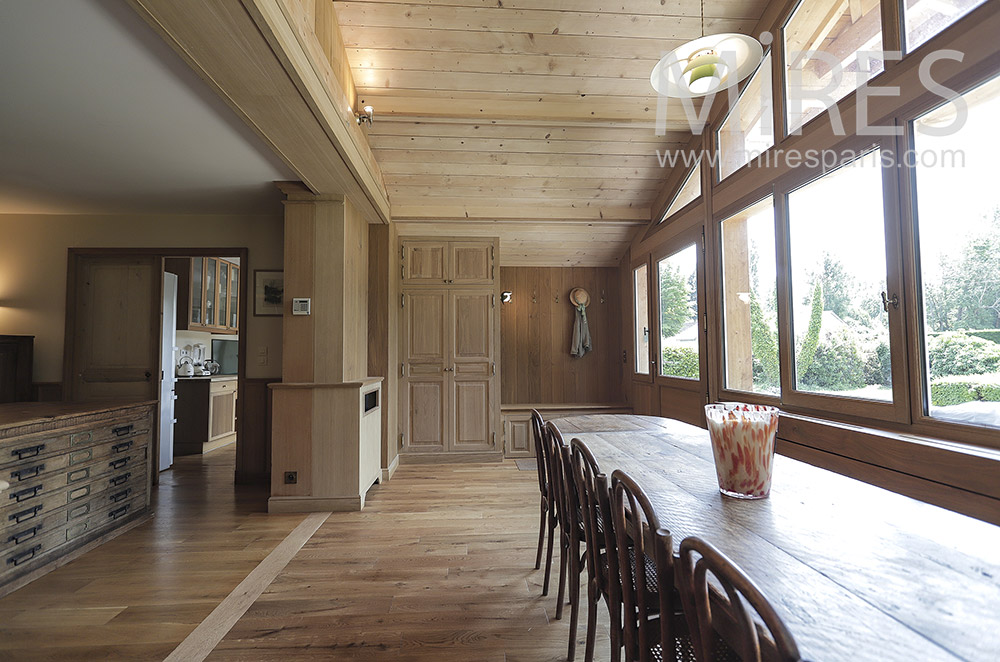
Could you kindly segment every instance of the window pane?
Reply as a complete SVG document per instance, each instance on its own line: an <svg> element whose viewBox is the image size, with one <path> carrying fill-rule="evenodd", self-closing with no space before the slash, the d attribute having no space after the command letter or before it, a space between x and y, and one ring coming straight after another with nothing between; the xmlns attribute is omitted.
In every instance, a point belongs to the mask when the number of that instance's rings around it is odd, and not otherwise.
<svg viewBox="0 0 1000 662"><path fill-rule="evenodd" d="M904 3L906 52L912 51L972 10L986 1L984 0L908 0Z"/></svg>
<svg viewBox="0 0 1000 662"><path fill-rule="evenodd" d="M700 160L691 170L674 199L665 212L661 222L675 213L696 199L701 195L701 187Z"/></svg>
<svg viewBox="0 0 1000 662"><path fill-rule="evenodd" d="M784 28L788 131L792 132L809 120L818 115L883 70L880 4L878 0L804 0L799 5Z"/></svg>
<svg viewBox="0 0 1000 662"><path fill-rule="evenodd" d="M996 156L1000 150L1000 135L994 126L1000 113L1000 79L996 79L963 96L968 111L957 112L954 104L947 104L914 121L915 173L921 287L924 322L923 345L926 356L925 382L930 396L929 415L945 420L1000 427L1000 195L996 180ZM966 121L956 129L954 123L964 115Z"/></svg>
<svg viewBox="0 0 1000 662"><path fill-rule="evenodd" d="M700 379L699 342L700 332L697 299L697 247L693 244L658 262L660 335L660 375L693 379Z"/></svg>
<svg viewBox="0 0 1000 662"><path fill-rule="evenodd" d="M878 149L864 157L790 193L788 201L795 381L798 390L878 400L892 401L888 314L883 308L880 295L886 288L886 268L881 156Z"/></svg>
<svg viewBox="0 0 1000 662"><path fill-rule="evenodd" d="M773 199L769 197L728 218L722 223L725 374L726 388L734 390L780 394L780 381L777 319L776 264Z"/></svg>
<svg viewBox="0 0 1000 662"><path fill-rule="evenodd" d="M771 57L769 52L742 92L737 102L718 131L718 139L720 151L720 180L728 176L774 145L772 102L772 90Z"/></svg>
<svg viewBox="0 0 1000 662"><path fill-rule="evenodd" d="M634 302L635 354L635 372L641 374L649 374L650 359L649 354L648 301L648 280L647 276L648 270L646 265L642 265L634 270Z"/></svg>

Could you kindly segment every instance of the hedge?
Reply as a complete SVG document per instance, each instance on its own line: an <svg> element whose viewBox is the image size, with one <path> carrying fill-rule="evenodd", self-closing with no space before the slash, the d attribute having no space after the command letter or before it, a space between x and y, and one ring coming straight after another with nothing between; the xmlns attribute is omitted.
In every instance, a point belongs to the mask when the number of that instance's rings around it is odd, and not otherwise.
<svg viewBox="0 0 1000 662"><path fill-rule="evenodd" d="M1000 374L977 376L962 376L946 377L933 380L930 385L931 395L931 404L935 406L943 406L954 405L974 401L1000 402Z"/></svg>
<svg viewBox="0 0 1000 662"><path fill-rule="evenodd" d="M987 329L985 330L970 330L965 332L969 335L981 338L1000 344L1000 329Z"/></svg>
<svg viewBox="0 0 1000 662"><path fill-rule="evenodd" d="M992 373L1000 369L1000 344L960 332L946 332L931 338L928 343L928 356L932 378L960 375L978 375Z"/></svg>
<svg viewBox="0 0 1000 662"><path fill-rule="evenodd" d="M700 367L699 356L696 350L684 347L664 347L662 351L662 374L666 376L682 377L694 379L700 379Z"/></svg>

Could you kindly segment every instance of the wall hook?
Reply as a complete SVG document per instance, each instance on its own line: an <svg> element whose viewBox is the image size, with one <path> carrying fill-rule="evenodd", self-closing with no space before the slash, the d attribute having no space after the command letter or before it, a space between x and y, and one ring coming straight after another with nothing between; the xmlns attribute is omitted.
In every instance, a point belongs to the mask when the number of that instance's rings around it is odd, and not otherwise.
<svg viewBox="0 0 1000 662"><path fill-rule="evenodd" d="M605 292L607 292L603 289L602 289L601 293L600 304L604 304L606 300L606 296Z"/></svg>

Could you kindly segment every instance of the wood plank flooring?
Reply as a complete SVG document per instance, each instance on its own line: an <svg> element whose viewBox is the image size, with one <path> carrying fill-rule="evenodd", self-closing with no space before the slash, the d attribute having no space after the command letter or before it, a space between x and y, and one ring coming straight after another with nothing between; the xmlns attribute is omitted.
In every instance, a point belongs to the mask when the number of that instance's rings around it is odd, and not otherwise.
<svg viewBox="0 0 1000 662"><path fill-rule="evenodd" d="M561 621L554 620L557 565L554 569L550 596L541 597L542 572L533 570L537 532L537 480L534 472L518 471L513 461L498 464L472 465L414 465L401 467L390 482L371 490L363 513L333 514L222 641L207 660L358 660L500 662L566 660L569 609ZM609 659L605 607L601 604L596 661ZM578 635L578 660L582 660L586 618L584 605Z"/></svg>
<svg viewBox="0 0 1000 662"><path fill-rule="evenodd" d="M476 465L417 465L400 467L391 482L371 489L363 513L333 513L209 655L208 660L359 660L499 662L566 660L569 609L561 621L554 620L557 558L549 597L540 597L542 572L533 569L537 527L537 481L534 473L507 463ZM161 475L161 487L154 492L155 519L0 600L0 660L162 660L176 648L305 517L301 515L266 515L264 491L232 486L233 450L229 447L202 457L181 458L173 471ZM601 604L596 660L609 659L606 610ZM582 608L577 659L582 660L586 613Z"/></svg>

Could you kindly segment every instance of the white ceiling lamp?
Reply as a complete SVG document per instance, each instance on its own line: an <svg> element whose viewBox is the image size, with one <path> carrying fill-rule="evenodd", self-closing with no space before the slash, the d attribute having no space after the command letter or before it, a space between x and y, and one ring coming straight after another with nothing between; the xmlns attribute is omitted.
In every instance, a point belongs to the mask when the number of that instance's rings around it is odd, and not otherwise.
<svg viewBox="0 0 1000 662"><path fill-rule="evenodd" d="M737 84L751 74L762 61L763 48L757 40L747 35L732 33L725 33L705 36L704 23L704 0L702 0L701 9L702 37L686 43L667 54L655 65L650 78L654 90L668 97L679 98L694 98L720 91Z"/></svg>

